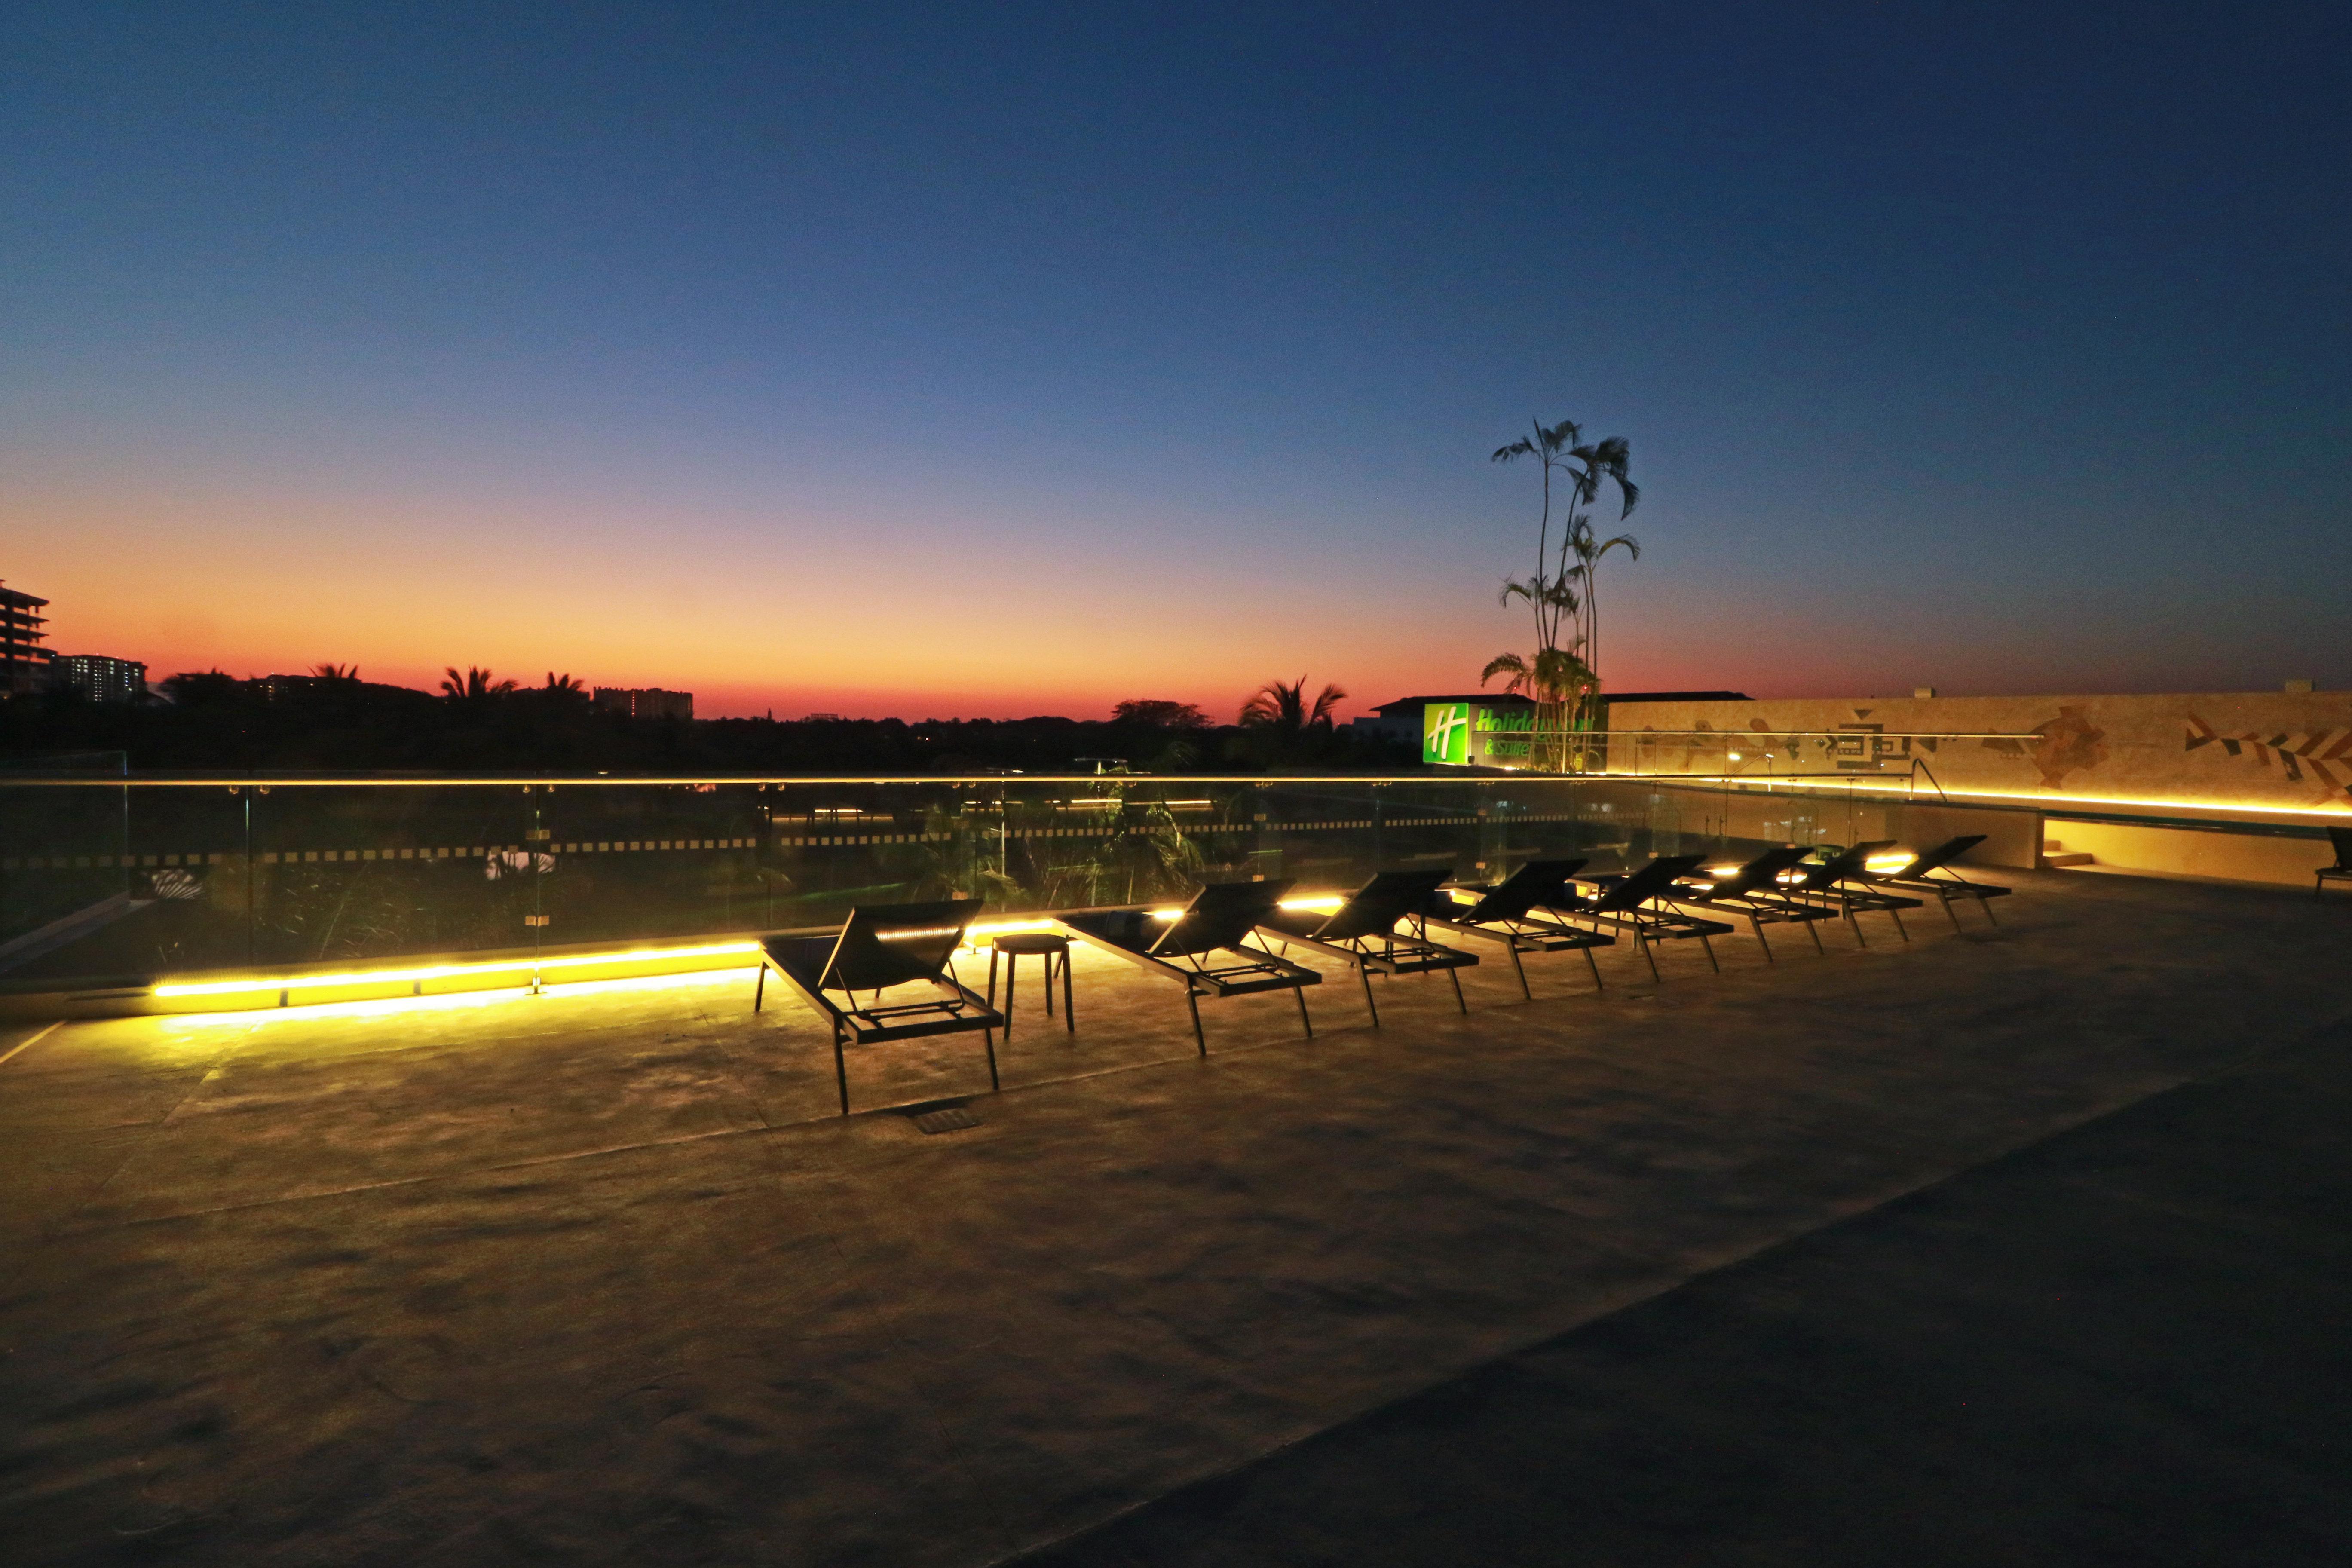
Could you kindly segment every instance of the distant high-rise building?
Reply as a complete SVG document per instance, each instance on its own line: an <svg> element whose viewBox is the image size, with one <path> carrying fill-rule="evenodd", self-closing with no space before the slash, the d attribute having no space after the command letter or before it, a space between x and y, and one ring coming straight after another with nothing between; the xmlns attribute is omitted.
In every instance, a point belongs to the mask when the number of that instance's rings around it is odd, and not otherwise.
<svg viewBox="0 0 2352 1568"><path fill-rule="evenodd" d="M49 653L43 646L45 617L39 613L49 601L0 585L0 694L28 693L41 689L47 681Z"/></svg>
<svg viewBox="0 0 2352 1568"><path fill-rule="evenodd" d="M593 701L597 709L619 712L636 719L667 718L687 721L693 719L693 697L691 693L655 689L594 688Z"/></svg>
<svg viewBox="0 0 2352 1568"><path fill-rule="evenodd" d="M53 655L50 661L48 683L53 689L72 689L93 702L135 702L144 699L146 665L142 661L93 655Z"/></svg>

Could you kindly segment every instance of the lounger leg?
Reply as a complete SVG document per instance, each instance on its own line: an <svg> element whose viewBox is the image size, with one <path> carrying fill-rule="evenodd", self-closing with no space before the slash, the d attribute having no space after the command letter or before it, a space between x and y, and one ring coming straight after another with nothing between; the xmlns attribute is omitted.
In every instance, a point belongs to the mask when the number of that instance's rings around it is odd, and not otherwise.
<svg viewBox="0 0 2352 1568"><path fill-rule="evenodd" d="M1580 949L1595 984L1596 993L1606 989L1595 959L1594 949L1591 946L1585 946Z"/></svg>
<svg viewBox="0 0 2352 1568"><path fill-rule="evenodd" d="M995 1007L997 997L997 973L999 954L992 944L987 987L987 996L988 1004L992 1009Z"/></svg>
<svg viewBox="0 0 2352 1568"><path fill-rule="evenodd" d="M1819 932L1818 921L1815 918L1799 921L1815 943L1817 952L1825 956L1825 948L1822 943Z"/></svg>
<svg viewBox="0 0 2352 1568"><path fill-rule="evenodd" d="M1961 933L1962 929L1958 919L1951 896L1948 893L1939 894L1939 899L1957 933Z"/></svg>
<svg viewBox="0 0 2352 1568"><path fill-rule="evenodd" d="M1311 1039L1313 1036L1311 1022L1304 997L1304 984L1293 987L1307 1037ZM1369 985L1367 984L1368 1001L1370 995Z"/></svg>
<svg viewBox="0 0 2352 1568"><path fill-rule="evenodd" d="M1751 913L1751 926L1755 935L1770 963L1777 963L1765 935L1760 919Z"/></svg>
<svg viewBox="0 0 2352 1568"><path fill-rule="evenodd" d="M1866 942L1854 911L1850 904L1843 908L1843 916L1856 940L1858 948L1866 948Z"/></svg>
<svg viewBox="0 0 2352 1568"><path fill-rule="evenodd" d="M1376 1005L1370 981L1370 973L1368 967L1359 964L1358 969L1372 1026L1375 1029L1380 1026ZM1303 1006L1303 986L1298 991Z"/></svg>
<svg viewBox="0 0 2352 1568"><path fill-rule="evenodd" d="M1523 993L1527 999L1532 1000L1532 994L1524 972L1524 966L1515 940L1506 936L1507 948L1512 960L1516 973L1522 985Z"/></svg>
<svg viewBox="0 0 2352 1568"><path fill-rule="evenodd" d="M1186 997L1196 1038L1196 1045L1200 1057L1205 1058L1205 1041L1197 1007L1197 996L1187 984Z"/></svg>
<svg viewBox="0 0 2352 1568"><path fill-rule="evenodd" d="M1449 967L1446 972L1456 995L1458 1008L1465 1016L1467 1012L1466 1004L1458 977L1458 970Z"/></svg>
<svg viewBox="0 0 2352 1568"><path fill-rule="evenodd" d="M1711 944L1707 937L1703 934L1699 938L1703 947L1710 960L1711 966L1716 973L1720 973L1719 963L1712 951Z"/></svg>
<svg viewBox="0 0 2352 1568"><path fill-rule="evenodd" d="M1006 958L1005 986L1003 1014L1008 1042L1013 1030L1015 995L1017 991L1018 954L1008 954Z"/></svg>
<svg viewBox="0 0 2352 1568"><path fill-rule="evenodd" d="M1055 966L1053 955L1049 952L1041 957L1044 968L1043 989L1046 1014L1050 1020L1055 1016L1054 990Z"/></svg>
<svg viewBox="0 0 2352 1568"><path fill-rule="evenodd" d="M1907 944L1908 941L1907 931L1905 927L1898 910L1890 909L1888 911L1895 925L1902 941Z"/></svg>
<svg viewBox="0 0 2352 1568"><path fill-rule="evenodd" d="M842 1116L849 1115L849 1106L840 1025L836 1022L834 1026L833 1045L836 1066L836 1077Z"/></svg>
<svg viewBox="0 0 2352 1568"><path fill-rule="evenodd" d="M1996 927L1998 923L1997 919L1993 913L1991 899L1988 897L1979 900L1980 906L1988 917L1989 923Z"/></svg>
<svg viewBox="0 0 2352 1568"><path fill-rule="evenodd" d="M759 968L755 989L755 1015L761 1011L763 1001L766 965L764 960Z"/></svg>
<svg viewBox="0 0 2352 1568"><path fill-rule="evenodd" d="M1000 1092L1001 1089L996 1055L993 1047L993 1029L983 1029L983 1036L992 1083L992 1092Z"/></svg>
<svg viewBox="0 0 2352 1568"><path fill-rule="evenodd" d="M1654 957L1651 951L1651 945L1645 934L1636 931L1637 945L1652 972L1654 983L1662 983L1662 979L1654 961Z"/></svg>
<svg viewBox="0 0 2352 1568"><path fill-rule="evenodd" d="M1074 995L1071 984L1070 957L1066 949L1061 956L1061 967L1064 998L1064 1014L1066 1033L1075 1034L1075 1018Z"/></svg>

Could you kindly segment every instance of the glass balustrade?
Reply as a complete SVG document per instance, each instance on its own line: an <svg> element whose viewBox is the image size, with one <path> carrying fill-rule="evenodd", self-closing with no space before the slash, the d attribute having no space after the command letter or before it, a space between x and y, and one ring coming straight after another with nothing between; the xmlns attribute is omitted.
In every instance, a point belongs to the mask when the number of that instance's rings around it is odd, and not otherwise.
<svg viewBox="0 0 2352 1568"><path fill-rule="evenodd" d="M1577 855L1606 868L1675 851L1738 855L1780 842L1838 843L1885 836L1901 804L1814 782L1763 792L1726 783L1723 760L1683 748L1671 773L1322 778L1109 775L1060 778L486 781L376 779L238 782L0 775L0 987L51 989L245 966L306 966L598 944L641 944L834 925L856 904L962 894L987 899L992 919L1083 907L1180 902L1206 880L1286 879L1299 896L1339 894L1387 867L1444 867L1464 882L1502 876L1527 858Z"/></svg>

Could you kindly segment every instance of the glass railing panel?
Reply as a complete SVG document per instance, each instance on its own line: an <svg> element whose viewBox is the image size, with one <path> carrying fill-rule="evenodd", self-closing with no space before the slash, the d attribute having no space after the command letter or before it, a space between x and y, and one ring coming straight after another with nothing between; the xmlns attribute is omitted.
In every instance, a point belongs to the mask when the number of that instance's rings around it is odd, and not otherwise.
<svg viewBox="0 0 2352 1568"><path fill-rule="evenodd" d="M753 868L761 885L765 929L791 929L837 923L855 904L979 895L999 908L1026 904L1047 870L1016 841L1028 817L1020 791L944 780L887 784L779 784L751 786L762 839Z"/></svg>
<svg viewBox="0 0 2352 1568"><path fill-rule="evenodd" d="M254 786L251 837L251 962L266 965L359 962L394 956L529 946L535 936L528 919L542 907L529 866L532 813L527 792L516 785L278 786Z"/></svg>
<svg viewBox="0 0 2352 1568"><path fill-rule="evenodd" d="M0 779L0 984L20 985L242 966L358 964L422 955L656 942L835 925L854 905L956 895L985 898L994 919L1087 906L1181 902L1205 881L1254 877L1291 880L1301 896L1347 892L1383 868L1436 868L1463 881L1494 880L1533 858L1574 858L1609 872L1670 852L1742 859L1771 845L1837 846L1902 836L1905 792L1884 779L1758 772L1779 756L1730 755L1746 739L1615 736L1612 763L1639 753L1655 773L1423 774L1361 779L992 776L834 783L817 780L506 783L410 781L177 784L155 781ZM63 939L21 943L63 921Z"/></svg>
<svg viewBox="0 0 2352 1568"><path fill-rule="evenodd" d="M133 881L127 791L120 787L69 787L9 783L0 776L0 976L32 961L33 952L57 935L59 922L99 920L128 902Z"/></svg>
<svg viewBox="0 0 2352 1568"><path fill-rule="evenodd" d="M758 784L704 783L532 785L527 792L528 837L485 869L531 893L541 925L533 928L548 944L626 943L758 930L790 924L789 905L794 889L766 855L768 796Z"/></svg>

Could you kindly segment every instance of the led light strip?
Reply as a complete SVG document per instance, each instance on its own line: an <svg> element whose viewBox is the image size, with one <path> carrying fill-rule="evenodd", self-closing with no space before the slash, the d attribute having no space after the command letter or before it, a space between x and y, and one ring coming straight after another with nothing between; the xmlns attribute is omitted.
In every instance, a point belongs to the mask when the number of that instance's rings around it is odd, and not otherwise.
<svg viewBox="0 0 2352 1568"><path fill-rule="evenodd" d="M2038 794L2031 792L1946 787L1940 795L1931 797L1914 790L1908 778L1881 782L1856 779L1842 784L1829 780L1775 780L1769 775L1644 775L1643 782L1654 784L1687 784L1745 786L1746 792L1786 794L1790 799L1811 794L1834 800L1837 789L1905 793L1908 804L1930 806L1975 799L2021 801L2059 808L2074 805L2111 805L2137 807L2153 812L2210 811L2328 818L2352 817L2352 805L2301 806L2185 798L2169 799L2101 795ZM1770 789L1776 782L1785 787L1780 792Z"/></svg>
<svg viewBox="0 0 2352 1568"><path fill-rule="evenodd" d="M723 956L751 956L761 952L757 942L732 942L677 949L642 950L538 959L522 959L319 975L296 975L273 978L157 984L152 994L159 998L298 991L389 984L420 984L432 980L503 973L525 974L634 963L648 963Z"/></svg>

